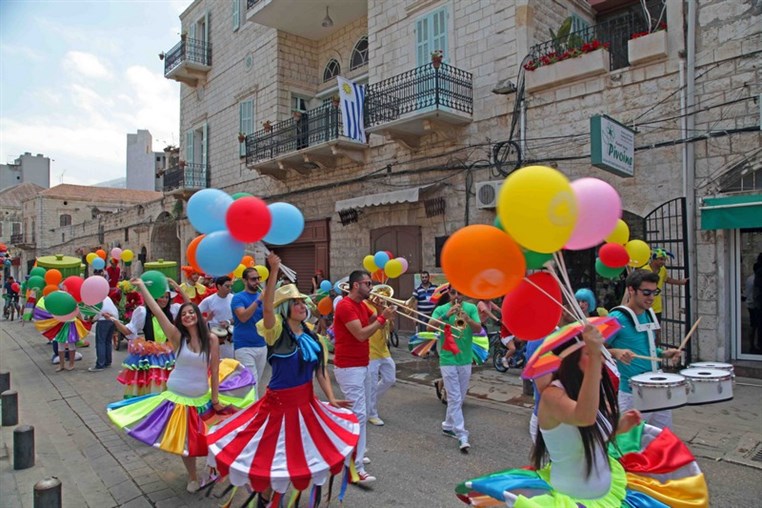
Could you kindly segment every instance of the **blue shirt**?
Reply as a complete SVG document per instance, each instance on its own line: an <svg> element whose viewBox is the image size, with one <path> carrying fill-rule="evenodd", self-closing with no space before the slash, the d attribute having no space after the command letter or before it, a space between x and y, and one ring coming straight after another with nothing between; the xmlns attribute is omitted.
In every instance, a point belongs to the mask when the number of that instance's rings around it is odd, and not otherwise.
<svg viewBox="0 0 762 508"><path fill-rule="evenodd" d="M525 356L527 362L534 353L541 345L543 342L542 338L541 340L536 340L528 341L525 348ZM539 391L537 389L536 384L533 379L532 383L533 389L534 403L533 414L537 416L537 410L539 405L540 395Z"/></svg>
<svg viewBox="0 0 762 508"><path fill-rule="evenodd" d="M269 389L284 389L296 387L312 381L314 370L317 365L317 361L305 361L302 357L301 348L296 348L292 353L285 355L281 355L273 354L269 360L272 370L272 376L268 386ZM306 340L313 340L311 337L307 336Z"/></svg>
<svg viewBox="0 0 762 508"><path fill-rule="evenodd" d="M246 309L255 301L260 299L260 295L245 291L241 291L233 296L231 307L233 314L233 320L234 328L233 337L234 349L249 347L266 347L265 339L257 332L256 323L263 318L263 308L261 301L251 318L245 322L241 322L236 313L236 308L241 308Z"/></svg>
<svg viewBox="0 0 762 508"><path fill-rule="evenodd" d="M612 310L609 315L616 318L622 327L614 336L607 341L608 347L616 349L630 349L633 353L645 356L650 356L648 337L648 332L637 332L630 316L618 310ZM620 375L619 390L626 393L632 393L630 379L634 376L652 371L650 360L634 358L629 365L617 360L617 365ZM639 323L644 324L651 322L646 311L636 317ZM661 356L661 349L657 347L657 356Z"/></svg>

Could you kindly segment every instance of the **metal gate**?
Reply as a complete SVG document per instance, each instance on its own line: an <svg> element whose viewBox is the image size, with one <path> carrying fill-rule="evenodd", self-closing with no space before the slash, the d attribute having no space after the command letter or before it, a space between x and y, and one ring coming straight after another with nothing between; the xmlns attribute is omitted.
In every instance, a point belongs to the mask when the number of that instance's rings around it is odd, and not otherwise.
<svg viewBox="0 0 762 508"><path fill-rule="evenodd" d="M674 258L668 258L666 267L671 278L676 279L688 278L688 285L682 286L665 283L662 289L662 301L663 305L661 341L662 347L678 347L693 321L690 305L690 284L696 281L691 281L688 269L687 232L686 207L684 196L664 203L647 214L643 220L646 241L652 249L662 248L673 254ZM692 360L692 348L690 340L685 348L688 362Z"/></svg>

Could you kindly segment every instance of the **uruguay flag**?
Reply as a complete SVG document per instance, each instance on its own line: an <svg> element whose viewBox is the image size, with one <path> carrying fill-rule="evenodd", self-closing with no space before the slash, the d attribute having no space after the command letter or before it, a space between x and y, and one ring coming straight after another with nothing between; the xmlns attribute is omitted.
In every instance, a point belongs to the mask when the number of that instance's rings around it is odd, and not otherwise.
<svg viewBox="0 0 762 508"><path fill-rule="evenodd" d="M365 91L364 86L337 76L340 98L341 113L343 122L343 135L348 138L364 143L366 142L366 137L364 129L364 103Z"/></svg>

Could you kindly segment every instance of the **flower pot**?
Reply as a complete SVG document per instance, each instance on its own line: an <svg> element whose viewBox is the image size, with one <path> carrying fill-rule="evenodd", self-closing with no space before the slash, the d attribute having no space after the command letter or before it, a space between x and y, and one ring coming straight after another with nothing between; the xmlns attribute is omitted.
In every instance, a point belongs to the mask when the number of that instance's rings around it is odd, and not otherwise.
<svg viewBox="0 0 762 508"><path fill-rule="evenodd" d="M637 65L662 60L667 58L668 51L667 40L667 30L662 30L640 37L628 40L628 58L630 65Z"/></svg>
<svg viewBox="0 0 762 508"><path fill-rule="evenodd" d="M439 69L442 63L442 58L432 58L432 61L431 61L433 69Z"/></svg>
<svg viewBox="0 0 762 508"><path fill-rule="evenodd" d="M245 142L247 136L240 134L239 133L238 138L239 143L241 143Z"/></svg>
<svg viewBox="0 0 762 508"><path fill-rule="evenodd" d="M525 77L525 84L527 92L534 92L550 88L593 76L604 74L609 71L610 62L608 50L602 48L574 58L567 59L526 72Z"/></svg>

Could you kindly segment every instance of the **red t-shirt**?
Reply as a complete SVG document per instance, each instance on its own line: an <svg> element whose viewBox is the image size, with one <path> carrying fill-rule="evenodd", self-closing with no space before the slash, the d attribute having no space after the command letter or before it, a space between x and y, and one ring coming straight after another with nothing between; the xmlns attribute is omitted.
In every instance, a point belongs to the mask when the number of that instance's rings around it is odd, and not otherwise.
<svg viewBox="0 0 762 508"><path fill-rule="evenodd" d="M335 339L334 362L335 367L343 368L358 367L364 367L369 365L369 341L359 341L347 330L346 323L359 319L362 328L367 326L373 313L363 302L357 302L346 296L339 303L335 311L334 322L334 333Z"/></svg>

